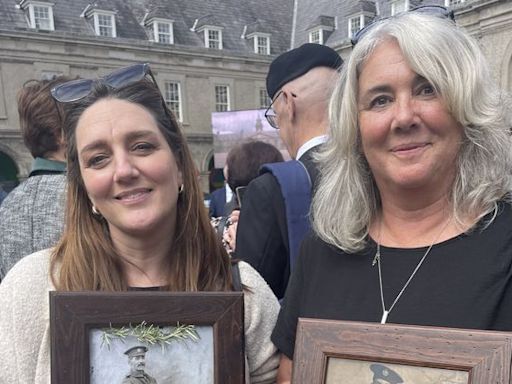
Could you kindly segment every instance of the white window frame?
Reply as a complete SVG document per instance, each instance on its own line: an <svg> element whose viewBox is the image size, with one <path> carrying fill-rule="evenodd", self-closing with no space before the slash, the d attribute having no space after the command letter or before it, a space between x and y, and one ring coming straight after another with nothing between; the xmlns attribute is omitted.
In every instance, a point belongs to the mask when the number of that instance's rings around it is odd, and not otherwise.
<svg viewBox="0 0 512 384"><path fill-rule="evenodd" d="M175 115L178 121L183 122L183 112L182 101L181 82L173 80L169 80L165 82L164 91L164 99L168 107ZM178 97L174 99L170 97L171 91L169 86L177 86L177 93L172 93ZM171 103L177 103L177 108L171 107Z"/></svg>
<svg viewBox="0 0 512 384"><path fill-rule="evenodd" d="M352 38L358 31L352 32L352 20L357 19L359 19L360 28L358 29L360 30L366 26L367 25L365 22L365 17L370 17L371 19L372 15L368 13L362 13L360 14L349 17L348 22L348 32L349 38ZM369 23L371 22L370 20Z"/></svg>
<svg viewBox="0 0 512 384"><path fill-rule="evenodd" d="M230 95L230 86L227 84L217 84L214 86L215 108L215 112L222 112L229 111L231 110ZM225 93L226 95L226 100L219 100L218 95L219 95L218 90L218 89L222 87L224 87L226 91Z"/></svg>
<svg viewBox="0 0 512 384"><path fill-rule="evenodd" d="M254 53L264 55L270 55L270 36L262 34L255 34L253 38L254 46ZM259 47L260 49L259 40L260 39L265 39L264 52L260 52Z"/></svg>
<svg viewBox="0 0 512 384"><path fill-rule="evenodd" d="M391 4L391 15L395 15L398 13L404 12L408 10L409 10L409 0L394 0ZM404 9L402 9L397 12L397 10L396 8L398 3L403 3L404 7Z"/></svg>
<svg viewBox="0 0 512 384"><path fill-rule="evenodd" d="M28 3L28 10L28 19L29 27L36 29L54 31L53 4L42 2L32 1ZM45 8L48 12L48 20L49 24L47 28L36 27L35 11L34 7Z"/></svg>
<svg viewBox="0 0 512 384"><path fill-rule="evenodd" d="M259 109L265 109L269 107L271 103L271 100L268 95L267 89L264 87L260 87L258 97L259 95Z"/></svg>
<svg viewBox="0 0 512 384"><path fill-rule="evenodd" d="M222 30L221 28L211 27L208 27L204 28L204 40L205 46L206 48L222 50L223 48ZM218 34L218 47L210 47L210 37L209 35L210 31L219 33Z"/></svg>
<svg viewBox="0 0 512 384"><path fill-rule="evenodd" d="M153 40L156 42L164 44L174 44L174 39L173 22L169 20L159 19L153 19L152 23L153 31ZM161 33L169 36L169 42L163 41L160 40L160 36L161 32L159 30L159 26L161 25L165 25L169 27L169 33Z"/></svg>
<svg viewBox="0 0 512 384"><path fill-rule="evenodd" d="M309 32L309 43L325 44L324 43L323 28L317 28L319 29L315 29ZM316 33L318 33L318 40L314 39L313 36Z"/></svg>
<svg viewBox="0 0 512 384"><path fill-rule="evenodd" d="M98 36L107 37L113 37L113 38L117 37L116 28L115 12L101 11L94 11L93 14L93 18L95 34ZM111 24L111 30L112 34L110 35L101 35L100 33L99 16L106 16L110 18Z"/></svg>

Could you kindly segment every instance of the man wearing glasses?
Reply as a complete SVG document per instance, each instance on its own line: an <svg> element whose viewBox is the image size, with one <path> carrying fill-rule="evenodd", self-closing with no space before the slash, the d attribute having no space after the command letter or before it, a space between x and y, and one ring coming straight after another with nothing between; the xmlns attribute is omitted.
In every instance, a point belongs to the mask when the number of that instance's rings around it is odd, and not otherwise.
<svg viewBox="0 0 512 384"><path fill-rule="evenodd" d="M328 125L328 103L342 60L336 52L327 46L308 43L279 56L271 63L266 82L268 94L272 101L265 114L270 125L277 129L291 157L303 164L306 174L308 193L315 184L317 170L312 158L319 145L325 142ZM243 260L249 262L265 279L280 300L284 295L291 269L290 256L289 231L287 221L284 194L280 183L272 173L264 173L250 183L245 193L237 231L237 244L236 255ZM305 205L310 203L305 199Z"/></svg>

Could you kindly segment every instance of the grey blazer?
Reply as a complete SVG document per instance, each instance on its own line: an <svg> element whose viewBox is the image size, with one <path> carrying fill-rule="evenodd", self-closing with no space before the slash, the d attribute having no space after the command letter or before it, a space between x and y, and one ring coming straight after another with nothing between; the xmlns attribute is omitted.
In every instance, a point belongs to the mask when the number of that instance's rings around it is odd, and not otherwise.
<svg viewBox="0 0 512 384"><path fill-rule="evenodd" d="M5 274L23 257L37 251L53 246L59 238L62 232L64 219L63 220L65 199L66 179L65 174L49 174L30 177L10 192L0 206L0 279L4 278Z"/></svg>

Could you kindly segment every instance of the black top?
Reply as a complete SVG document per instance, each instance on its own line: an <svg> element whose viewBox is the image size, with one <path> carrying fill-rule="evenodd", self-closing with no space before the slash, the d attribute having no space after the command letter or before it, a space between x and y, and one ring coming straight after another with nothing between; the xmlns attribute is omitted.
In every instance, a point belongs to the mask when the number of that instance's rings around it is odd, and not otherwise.
<svg viewBox="0 0 512 384"><path fill-rule="evenodd" d="M389 315L387 322L393 323L479 329L512 330L512 210L509 204L500 203L497 218L486 228L490 215L481 220L470 233L461 235L433 246L425 261ZM296 268L293 273L277 323L272 336L272 342L289 358L293 357L296 329L298 317L359 321L380 322L382 311L377 264L371 267L377 246L371 239L366 251L356 254L348 254L331 246L311 235L303 242ZM406 249L391 248L381 246L381 262L385 307L389 308L428 247Z"/></svg>

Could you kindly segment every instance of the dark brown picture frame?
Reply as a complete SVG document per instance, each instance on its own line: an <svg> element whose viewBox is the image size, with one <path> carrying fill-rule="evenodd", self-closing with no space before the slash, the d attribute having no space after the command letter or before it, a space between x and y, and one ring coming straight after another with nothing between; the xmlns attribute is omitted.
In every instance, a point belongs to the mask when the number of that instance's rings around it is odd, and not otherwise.
<svg viewBox="0 0 512 384"><path fill-rule="evenodd" d="M418 326L342 321L299 318L294 358L292 380L293 384L314 384L325 383L328 362L329 358L337 358L371 362L380 362L430 368L437 368L469 372L469 384L511 384L512 333L508 332L474 330Z"/></svg>
<svg viewBox="0 0 512 384"><path fill-rule="evenodd" d="M245 367L244 352L243 294L239 292L201 292L197 293L141 292L50 292L51 374L51 384L90 384L89 331L99 328L117 327L144 322L160 326L167 326L178 323L213 327L214 360L214 384L237 384L244 383L244 371Z"/></svg>

